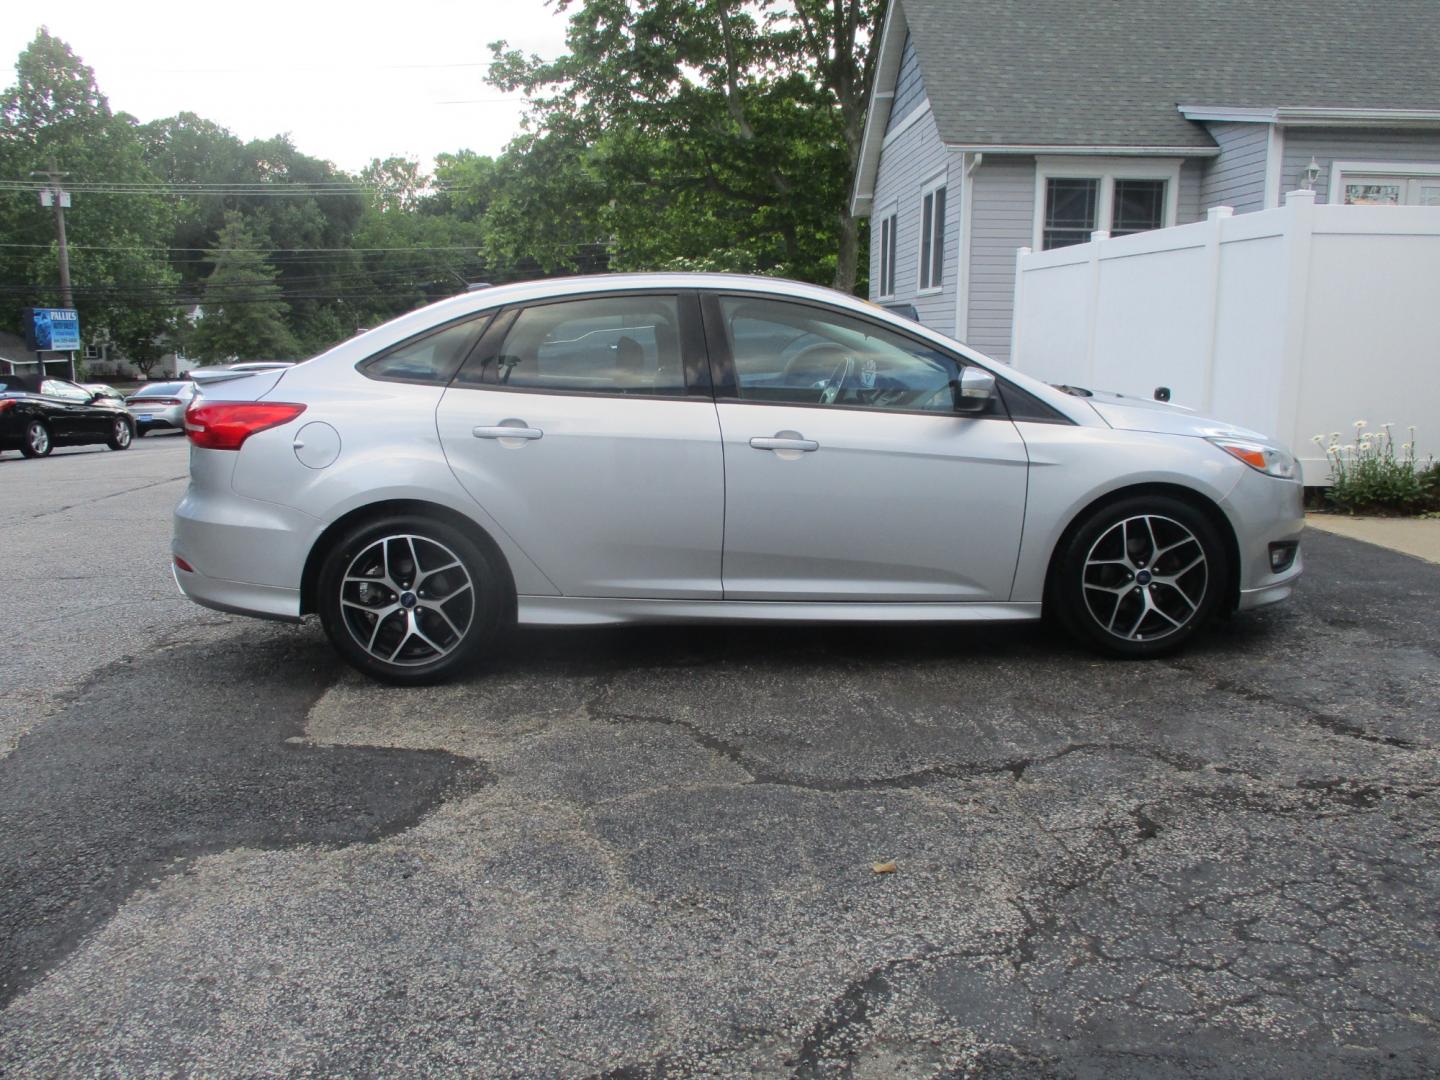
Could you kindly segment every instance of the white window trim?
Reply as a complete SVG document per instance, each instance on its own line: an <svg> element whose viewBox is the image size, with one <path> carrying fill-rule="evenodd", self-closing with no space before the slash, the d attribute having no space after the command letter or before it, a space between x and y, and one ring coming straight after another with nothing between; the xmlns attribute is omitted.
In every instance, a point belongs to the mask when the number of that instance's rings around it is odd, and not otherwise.
<svg viewBox="0 0 1440 1080"><path fill-rule="evenodd" d="M1366 176L1440 176L1440 163L1370 162L1337 161L1332 162L1327 199L1333 205L1343 205L1343 189L1344 177L1347 173Z"/></svg>
<svg viewBox="0 0 1440 1080"><path fill-rule="evenodd" d="M1096 179L1100 181L1096 213L1097 231L1108 231L1112 217L1115 180L1166 180L1167 184L1162 229L1177 223L1181 159L1159 159L1151 160L1111 157L1037 157L1032 238L1032 251L1043 251L1043 239L1047 180L1054 178Z"/></svg>
<svg viewBox="0 0 1440 1080"><path fill-rule="evenodd" d="M916 296L928 296L940 294L944 289L943 270L945 261L942 254L942 279L940 284L920 289L925 252L924 235L924 202L927 196L942 188L946 188L946 216L948 217L951 204L951 194L948 190L948 168L932 177L921 186L917 206L917 219L920 235L917 244L916 261ZM945 222L942 218L939 223L939 230L942 240L946 235Z"/></svg>
<svg viewBox="0 0 1440 1080"><path fill-rule="evenodd" d="M898 239L898 227L899 205L897 200L890 203L871 219L883 223L893 216L895 220L895 227L891 239L892 249L896 246ZM899 263L898 256L893 260L896 267L897 273L892 276L890 293L877 292L875 300L887 300L894 299L897 294L896 283L894 279L898 274ZM881 271L874 276L878 286L884 279L884 255L883 244L879 244L880 256L878 262L878 267Z"/></svg>

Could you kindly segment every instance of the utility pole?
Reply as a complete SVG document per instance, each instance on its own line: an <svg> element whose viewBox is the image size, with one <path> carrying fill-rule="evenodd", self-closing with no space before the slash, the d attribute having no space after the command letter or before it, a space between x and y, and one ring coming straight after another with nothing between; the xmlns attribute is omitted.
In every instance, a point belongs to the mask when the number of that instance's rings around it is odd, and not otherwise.
<svg viewBox="0 0 1440 1080"><path fill-rule="evenodd" d="M40 192L41 206L54 206L58 243L59 270L62 307L74 308L70 277L64 215L64 208L70 205L70 193L61 189L61 180L70 174L58 170L58 165L52 160L50 170L33 172L31 176L44 176L49 186Z"/></svg>
<svg viewBox="0 0 1440 1080"><path fill-rule="evenodd" d="M48 186L40 191L41 206L54 206L58 244L58 261L62 307L72 309L74 305L70 276L64 216L64 208L70 205L70 193L62 189L61 180L70 174L59 171L57 162L52 159L50 170L34 171L29 175L45 177ZM69 359L70 377L75 378L75 358L72 352Z"/></svg>

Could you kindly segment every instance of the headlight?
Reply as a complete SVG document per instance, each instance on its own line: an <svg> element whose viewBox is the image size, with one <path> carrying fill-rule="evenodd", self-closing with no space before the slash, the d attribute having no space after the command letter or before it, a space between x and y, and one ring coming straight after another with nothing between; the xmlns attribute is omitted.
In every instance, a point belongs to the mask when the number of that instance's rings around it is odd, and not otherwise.
<svg viewBox="0 0 1440 1080"><path fill-rule="evenodd" d="M1242 440L1211 438L1211 443L1258 471L1270 476L1290 480L1298 479L1299 473L1296 459L1286 451L1265 444Z"/></svg>

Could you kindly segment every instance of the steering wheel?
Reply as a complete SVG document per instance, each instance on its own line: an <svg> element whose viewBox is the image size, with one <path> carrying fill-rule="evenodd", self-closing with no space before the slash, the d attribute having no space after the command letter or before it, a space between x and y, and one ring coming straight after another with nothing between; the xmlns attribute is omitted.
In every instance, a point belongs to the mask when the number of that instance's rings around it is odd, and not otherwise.
<svg viewBox="0 0 1440 1080"><path fill-rule="evenodd" d="M822 342L801 350L787 363L784 372L787 384L795 376L814 379L811 385L820 389L819 403L825 405L833 404L853 372L855 365L854 359L840 346L832 343Z"/></svg>

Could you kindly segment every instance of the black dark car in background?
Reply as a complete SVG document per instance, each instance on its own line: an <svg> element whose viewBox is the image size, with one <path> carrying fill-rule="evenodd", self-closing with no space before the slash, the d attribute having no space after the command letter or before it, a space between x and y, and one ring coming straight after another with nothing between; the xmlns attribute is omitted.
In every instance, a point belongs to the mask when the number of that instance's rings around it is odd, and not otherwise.
<svg viewBox="0 0 1440 1080"><path fill-rule="evenodd" d="M127 450L134 438L134 423L123 402L107 395L94 393L74 382L47 376L7 374L0 373L0 451L16 449L29 458L48 455L54 446L103 443L115 450Z"/></svg>

